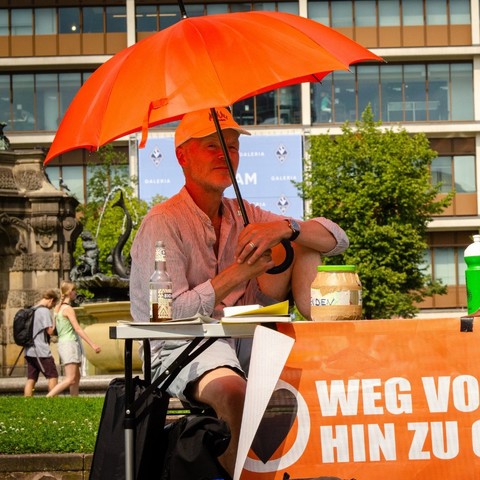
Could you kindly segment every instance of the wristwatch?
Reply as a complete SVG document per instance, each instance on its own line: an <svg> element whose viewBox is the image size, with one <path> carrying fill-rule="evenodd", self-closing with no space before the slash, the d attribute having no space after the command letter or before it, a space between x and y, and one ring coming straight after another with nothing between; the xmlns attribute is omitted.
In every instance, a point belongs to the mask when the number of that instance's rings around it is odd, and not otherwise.
<svg viewBox="0 0 480 480"><path fill-rule="evenodd" d="M288 223L289 226L292 231L292 234L290 238L288 239L291 241L293 241L299 236L300 232L300 227L298 223L295 219L285 219Z"/></svg>

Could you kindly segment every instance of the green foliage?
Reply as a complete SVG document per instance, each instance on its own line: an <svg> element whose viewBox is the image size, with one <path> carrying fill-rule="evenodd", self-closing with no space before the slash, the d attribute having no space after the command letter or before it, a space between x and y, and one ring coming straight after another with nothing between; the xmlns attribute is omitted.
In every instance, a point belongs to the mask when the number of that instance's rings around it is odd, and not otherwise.
<svg viewBox="0 0 480 480"><path fill-rule="evenodd" d="M371 108L367 107L360 121L353 127L347 122L342 128L342 136L320 135L310 137L309 160L302 183L296 185L302 189L304 199L311 202L311 217L324 216L333 220L344 228L350 238L350 248L344 253L340 262L338 258L326 259L325 263L356 264L363 287L364 318L390 318L394 316L411 317L418 311L414 304L426 296L446 291L439 283L433 283L422 267L424 251L427 247L426 238L427 224L435 214L439 214L451 201L451 195L439 201L439 185L431 185L429 168L437 153L429 148L428 140L424 134L411 135L403 129L382 129L380 122L374 122Z"/></svg>
<svg viewBox="0 0 480 480"><path fill-rule="evenodd" d="M30 398L10 396L0 397L0 454L60 453L93 453L99 423L104 400L104 397L80 397Z"/></svg>
<svg viewBox="0 0 480 480"><path fill-rule="evenodd" d="M120 192L123 192L126 207L132 218L133 224L133 229L122 253L128 264L129 254L132 242L143 218L147 212L148 206L146 202L138 199L134 193L135 178L129 177L127 156L114 151L110 144L99 149L99 165L91 165L92 173L87 186L87 205L79 208L83 218L84 230L89 230L95 239L99 250L99 271L106 275L112 275L112 266L110 258L111 252L117 243L120 236L125 230L125 216L123 208L113 206L120 199ZM78 264L79 257L83 254L82 241L78 238L74 256Z"/></svg>

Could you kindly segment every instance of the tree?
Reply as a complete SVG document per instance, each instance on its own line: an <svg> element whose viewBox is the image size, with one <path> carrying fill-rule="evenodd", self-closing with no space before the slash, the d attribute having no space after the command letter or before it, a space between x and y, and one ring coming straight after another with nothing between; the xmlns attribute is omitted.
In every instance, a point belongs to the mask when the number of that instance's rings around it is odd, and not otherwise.
<svg viewBox="0 0 480 480"><path fill-rule="evenodd" d="M87 184L87 204L78 208L82 217L83 229L91 232L97 243L99 251L99 271L106 275L112 275L112 266L110 256L113 249L117 243L121 234L125 231L125 214L122 208L114 206L123 191L126 207L132 218L133 224L132 231L122 252L127 264L132 242L143 218L148 210L148 203L138 199L134 193L135 178L129 177L127 155L115 151L110 144L100 148L98 155L99 163L92 166L92 175ZM83 252L82 243L79 238L75 252L76 261Z"/></svg>
<svg viewBox="0 0 480 480"><path fill-rule="evenodd" d="M429 165L436 154L429 146L428 140L424 134L411 135L402 128L380 129L381 122L375 122L369 105L353 128L348 122L342 126L342 134L334 137L326 134L310 137L309 158L302 183L296 184L302 191L303 198L311 204L311 217L324 216L333 220L344 228L350 240L350 247L342 256L342 262L338 258L326 259L325 263L356 264L363 288L363 318L390 318L394 316L411 317L419 310L414 304L435 293L445 293L445 287L431 279L424 266L424 253L427 247L426 239L427 225L433 215L441 213L451 201L451 195L438 200L440 185L431 185Z"/></svg>

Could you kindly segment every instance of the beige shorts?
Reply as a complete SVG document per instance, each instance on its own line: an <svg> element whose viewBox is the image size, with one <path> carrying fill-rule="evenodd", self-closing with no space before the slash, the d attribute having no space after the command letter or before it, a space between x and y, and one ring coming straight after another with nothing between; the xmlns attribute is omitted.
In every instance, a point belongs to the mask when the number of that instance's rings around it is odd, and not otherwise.
<svg viewBox="0 0 480 480"><path fill-rule="evenodd" d="M76 341L60 341L57 345L61 365L65 365L74 363L77 364L81 364L82 360L82 349L80 343Z"/></svg>
<svg viewBox="0 0 480 480"><path fill-rule="evenodd" d="M222 367L230 368L243 377L248 370L252 339L243 339L239 340L227 339L217 339L214 343L182 369L167 389L168 394L194 406L204 407L192 400L190 393L191 384L197 380L204 374L215 369ZM158 377L163 371L169 365L177 358L187 345L189 341L168 341L156 358L152 360L152 380Z"/></svg>

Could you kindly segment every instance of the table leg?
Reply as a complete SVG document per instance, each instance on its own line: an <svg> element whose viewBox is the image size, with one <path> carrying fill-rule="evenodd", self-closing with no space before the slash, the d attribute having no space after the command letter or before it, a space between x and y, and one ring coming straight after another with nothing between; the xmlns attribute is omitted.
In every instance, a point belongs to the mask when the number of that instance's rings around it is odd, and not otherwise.
<svg viewBox="0 0 480 480"><path fill-rule="evenodd" d="M132 410L132 405L134 401L134 395L132 381L133 372L132 359L132 347L133 343L132 339L126 339L125 342L124 358L125 366L125 404L126 408L125 415L125 480L134 480L135 473L134 457L135 447L134 440L135 424L134 413Z"/></svg>

